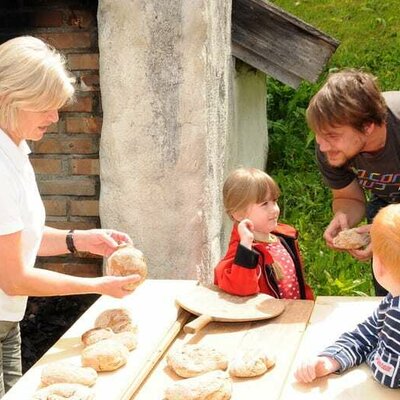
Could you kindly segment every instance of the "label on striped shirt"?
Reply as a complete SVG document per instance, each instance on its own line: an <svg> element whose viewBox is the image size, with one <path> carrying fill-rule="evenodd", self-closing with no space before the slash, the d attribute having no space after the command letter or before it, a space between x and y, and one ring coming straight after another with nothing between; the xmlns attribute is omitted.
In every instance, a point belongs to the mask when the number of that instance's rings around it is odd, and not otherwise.
<svg viewBox="0 0 400 400"><path fill-rule="evenodd" d="M376 354L374 360L378 370L385 375L391 377L393 376L394 368L394 366L384 361L380 358L378 354Z"/></svg>

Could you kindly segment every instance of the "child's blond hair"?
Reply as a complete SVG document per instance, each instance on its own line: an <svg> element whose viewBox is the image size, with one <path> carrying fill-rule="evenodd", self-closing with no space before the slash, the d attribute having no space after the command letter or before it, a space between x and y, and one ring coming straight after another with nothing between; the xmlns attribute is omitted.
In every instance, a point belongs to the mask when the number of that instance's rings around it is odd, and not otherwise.
<svg viewBox="0 0 400 400"><path fill-rule="evenodd" d="M239 168L232 171L228 176L224 184L223 191L223 201L225 210L231 219L234 213L246 210L249 205L260 203L267 200L277 200L280 195L280 190L276 182L265 172L255 168Z"/></svg>
<svg viewBox="0 0 400 400"><path fill-rule="evenodd" d="M371 235L372 248L373 254L377 256L387 271L391 273L395 279L400 281L400 204L392 204L381 209L375 217L373 221L370 233Z"/></svg>

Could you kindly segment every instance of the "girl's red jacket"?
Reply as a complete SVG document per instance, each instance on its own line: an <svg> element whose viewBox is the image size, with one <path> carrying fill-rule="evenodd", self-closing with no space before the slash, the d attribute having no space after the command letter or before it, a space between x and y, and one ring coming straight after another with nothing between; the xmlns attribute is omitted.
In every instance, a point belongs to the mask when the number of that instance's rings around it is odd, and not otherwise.
<svg viewBox="0 0 400 400"><path fill-rule="evenodd" d="M237 295L245 296L255 294L261 292L279 298L279 291L272 265L274 261L271 255L266 248L264 243L258 242L253 242L253 249L250 250L240 244L240 238L237 229L237 224L235 224L232 231L229 246L226 254L223 259L219 262L214 271L214 283L226 292ZM279 223L277 228L273 233L279 238L293 260L295 265L296 275L299 285L301 299L307 299L314 300L312 289L305 283L303 261L300 252L298 242L298 232L291 226Z"/></svg>

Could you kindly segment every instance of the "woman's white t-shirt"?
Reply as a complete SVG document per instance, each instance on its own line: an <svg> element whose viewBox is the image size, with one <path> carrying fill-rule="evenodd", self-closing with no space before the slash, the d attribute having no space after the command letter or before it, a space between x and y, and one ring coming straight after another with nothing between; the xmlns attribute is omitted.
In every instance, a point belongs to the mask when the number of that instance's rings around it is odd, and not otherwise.
<svg viewBox="0 0 400 400"><path fill-rule="evenodd" d="M27 268L33 268L41 241L45 222L45 212L42 200L39 193L34 172L28 156L30 149L25 141L21 141L18 147L0 128L0 236L21 231L22 235L22 249L23 261ZM23 318L27 301L27 296L9 296L2 291L0 281L0 321L19 321Z"/></svg>

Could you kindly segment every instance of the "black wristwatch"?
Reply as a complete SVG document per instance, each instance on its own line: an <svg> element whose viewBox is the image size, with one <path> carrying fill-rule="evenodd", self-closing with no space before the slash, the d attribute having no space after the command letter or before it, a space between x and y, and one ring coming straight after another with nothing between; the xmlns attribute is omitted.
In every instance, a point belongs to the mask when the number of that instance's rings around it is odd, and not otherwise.
<svg viewBox="0 0 400 400"><path fill-rule="evenodd" d="M66 244L68 249L70 253L77 253L77 250L74 244L73 233L74 233L74 229L72 229L67 233L66 238Z"/></svg>

